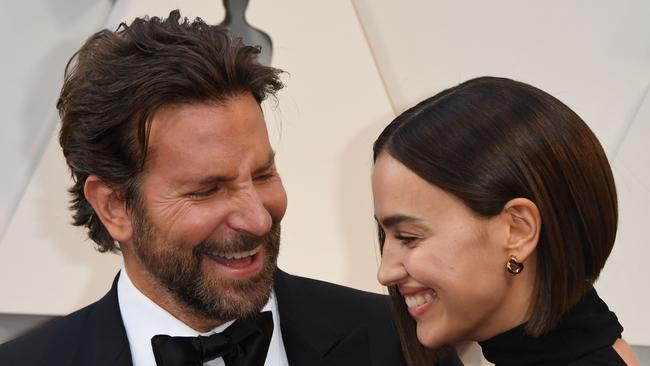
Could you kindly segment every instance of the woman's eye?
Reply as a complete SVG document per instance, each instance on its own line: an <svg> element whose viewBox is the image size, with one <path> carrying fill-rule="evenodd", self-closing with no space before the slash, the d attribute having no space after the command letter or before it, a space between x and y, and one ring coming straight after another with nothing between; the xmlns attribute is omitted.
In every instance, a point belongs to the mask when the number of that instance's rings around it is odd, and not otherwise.
<svg viewBox="0 0 650 366"><path fill-rule="evenodd" d="M395 238L396 239L400 241L403 245L408 245L417 240L417 237L413 236L401 235L396 235Z"/></svg>

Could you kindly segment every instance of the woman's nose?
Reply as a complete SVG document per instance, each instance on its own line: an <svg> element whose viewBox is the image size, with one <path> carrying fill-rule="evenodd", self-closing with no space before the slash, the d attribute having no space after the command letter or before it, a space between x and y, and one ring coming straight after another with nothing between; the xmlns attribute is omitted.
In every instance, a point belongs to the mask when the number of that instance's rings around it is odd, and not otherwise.
<svg viewBox="0 0 650 366"><path fill-rule="evenodd" d="M381 262L377 275L377 279L382 285L387 286L402 282L408 275L406 270L403 265L401 255L398 249L393 248L393 246L386 242L384 245L382 253Z"/></svg>

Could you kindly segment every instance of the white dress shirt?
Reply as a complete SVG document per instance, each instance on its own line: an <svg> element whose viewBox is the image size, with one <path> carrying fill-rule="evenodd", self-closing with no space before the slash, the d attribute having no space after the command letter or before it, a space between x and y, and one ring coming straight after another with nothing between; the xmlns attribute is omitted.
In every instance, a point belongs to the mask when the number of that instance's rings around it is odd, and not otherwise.
<svg viewBox="0 0 650 366"><path fill-rule="evenodd" d="M200 335L207 336L224 330L235 321L230 321L223 324L210 331L202 333L195 330L179 320L151 300L138 290L131 281L124 267L123 267L120 274L117 287L119 305L130 347L133 362L133 366L156 366L150 339L157 334L165 334L173 336L196 336ZM274 292L272 292L268 303L264 306L263 311L272 311L274 327L266 359L265 366L289 366L280 330L280 321ZM225 366L223 358L218 358L205 363L204 366Z"/></svg>

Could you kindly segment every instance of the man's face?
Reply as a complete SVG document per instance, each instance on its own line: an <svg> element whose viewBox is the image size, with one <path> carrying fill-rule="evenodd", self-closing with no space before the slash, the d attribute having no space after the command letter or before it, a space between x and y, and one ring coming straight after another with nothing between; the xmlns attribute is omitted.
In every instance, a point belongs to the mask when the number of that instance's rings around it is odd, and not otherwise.
<svg viewBox="0 0 650 366"><path fill-rule="evenodd" d="M262 112L251 94L243 94L221 104L203 103L166 106L157 111L153 120L150 137L149 155L140 189L140 199L133 206L134 229L133 248L136 270L126 267L131 272L144 273L148 281L167 289L182 306L199 315L219 319L224 321L260 311L268 300L279 249L280 223L286 209L286 195L275 165Z"/></svg>

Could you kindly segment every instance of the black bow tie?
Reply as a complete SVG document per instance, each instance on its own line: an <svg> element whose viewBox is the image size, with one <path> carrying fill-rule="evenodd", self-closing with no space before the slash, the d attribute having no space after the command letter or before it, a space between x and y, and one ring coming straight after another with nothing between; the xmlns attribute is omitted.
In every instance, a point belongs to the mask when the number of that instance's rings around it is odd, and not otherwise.
<svg viewBox="0 0 650 366"><path fill-rule="evenodd" d="M264 365L273 329L273 320L271 311L264 311L253 318L239 319L222 332L208 336L188 337L176 337L165 335L155 335L151 341L157 366L202 366L206 362L222 356L227 366L260 366Z"/></svg>

